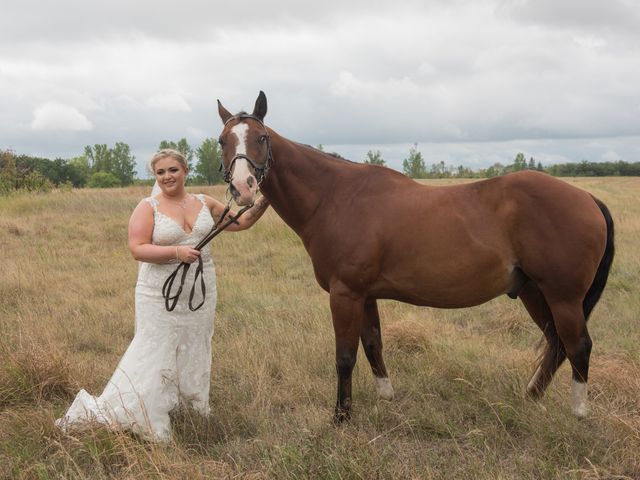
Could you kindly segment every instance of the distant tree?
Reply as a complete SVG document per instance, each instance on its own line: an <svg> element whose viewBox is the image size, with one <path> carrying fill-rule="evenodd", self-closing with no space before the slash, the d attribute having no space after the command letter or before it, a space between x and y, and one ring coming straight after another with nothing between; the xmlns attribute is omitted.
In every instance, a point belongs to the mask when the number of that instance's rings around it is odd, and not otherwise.
<svg viewBox="0 0 640 480"><path fill-rule="evenodd" d="M538 171L544 171L544 169L542 164L539 160L536 167L537 172Z"/></svg>
<svg viewBox="0 0 640 480"><path fill-rule="evenodd" d="M502 175L505 173L505 167L499 162L497 162L482 172L482 176L485 177L490 178Z"/></svg>
<svg viewBox="0 0 640 480"><path fill-rule="evenodd" d="M187 142L186 138L182 138L178 141L177 148L186 158L190 169L193 169L193 164L194 152Z"/></svg>
<svg viewBox="0 0 640 480"><path fill-rule="evenodd" d="M0 150L0 195L10 193L16 190L22 190L32 192L48 192L53 188L54 184L42 171L48 170L51 175L63 175L63 171L65 166L65 160L59 159L53 162L47 159L31 157L24 155L16 156L12 150Z"/></svg>
<svg viewBox="0 0 640 480"><path fill-rule="evenodd" d="M316 147L317 150L324 152L324 148L322 144L318 144Z"/></svg>
<svg viewBox="0 0 640 480"><path fill-rule="evenodd" d="M91 171L87 157L85 155L81 155L68 160L67 164L69 168L69 180L73 185L75 187L81 187L85 186L89 179Z"/></svg>
<svg viewBox="0 0 640 480"><path fill-rule="evenodd" d="M451 176L451 171L450 167L446 165L444 161L439 161L441 162L432 164L428 173L428 178L447 178Z"/></svg>
<svg viewBox="0 0 640 480"><path fill-rule="evenodd" d="M221 152L218 141L213 138L206 138L196 150L196 156L198 160L195 169L196 174L199 176L203 183L210 185L223 182L222 172L220 171L221 159Z"/></svg>
<svg viewBox="0 0 640 480"><path fill-rule="evenodd" d="M546 172L554 176L559 176L558 169L558 165L551 165L546 168Z"/></svg>
<svg viewBox="0 0 640 480"><path fill-rule="evenodd" d="M53 183L47 178L38 171L34 170L31 170L19 180L17 187L22 190L25 190L31 192L49 192L53 187Z"/></svg>
<svg viewBox="0 0 640 480"><path fill-rule="evenodd" d="M412 178L427 178L427 172L424 160L423 161L422 155L417 149L417 144L414 144L409 153L409 157L403 160L403 173L408 176Z"/></svg>
<svg viewBox="0 0 640 480"><path fill-rule="evenodd" d="M365 164L369 164L385 166L385 162L383 158L382 157L381 152L378 150L374 152L370 150L366 153L367 157L364 161Z"/></svg>
<svg viewBox="0 0 640 480"><path fill-rule="evenodd" d="M16 157L15 153L11 150L2 150L0 153L0 175L13 178L15 177L17 172Z"/></svg>
<svg viewBox="0 0 640 480"><path fill-rule="evenodd" d="M531 170L535 170L536 169L536 165L535 161L533 157L530 157L527 167L527 169Z"/></svg>
<svg viewBox="0 0 640 480"><path fill-rule="evenodd" d="M476 175L473 170L469 168L462 165L459 165L456 170L456 176L459 178L474 178Z"/></svg>
<svg viewBox="0 0 640 480"><path fill-rule="evenodd" d="M40 170L41 174L52 182L53 184L58 185L67 181L69 172L68 170L67 161L61 158L57 158L52 161L50 160L45 160L44 164L46 167Z"/></svg>
<svg viewBox="0 0 640 480"><path fill-rule="evenodd" d="M622 160L620 160L614 164L615 166L614 168L618 175L629 176L640 176L640 162L629 163Z"/></svg>
<svg viewBox="0 0 640 480"><path fill-rule="evenodd" d="M185 138L181 138L178 142L164 140L160 142L159 149L171 148L178 151L182 153L186 159L189 167L189 171L193 169L193 163L194 151L190 146Z"/></svg>
<svg viewBox="0 0 640 480"><path fill-rule="evenodd" d="M87 158L92 172L112 172L112 150L105 144L95 144L93 147L89 146L85 146L85 155Z"/></svg>
<svg viewBox="0 0 640 480"><path fill-rule="evenodd" d="M640 162L628 163L621 160L617 162L592 162L584 160L582 162L576 163L555 164L548 167L546 171L555 176L640 176Z"/></svg>
<svg viewBox="0 0 640 480"><path fill-rule="evenodd" d="M105 144L97 144L92 147L86 146L84 152L83 160L75 163L76 167L83 168L86 164L92 174L99 172L111 174L119 180L120 185L128 185L132 184L136 176L135 163L135 157L131 154L129 145L123 142L117 142L112 149ZM75 185L77 181L66 179L72 181Z"/></svg>
<svg viewBox="0 0 640 480"><path fill-rule="evenodd" d="M65 179L66 173L66 161L59 158L52 161L47 159L25 155L20 155L15 157L16 162L17 180L19 181L31 172L37 172L54 184L58 184Z"/></svg>
<svg viewBox="0 0 640 480"><path fill-rule="evenodd" d="M136 168L135 157L131 154L129 145L122 142L117 142L111 152L111 166L112 168L110 172L120 180L121 185L125 186L133 183L136 175Z"/></svg>
<svg viewBox="0 0 640 480"><path fill-rule="evenodd" d="M527 162L525 157L523 153L519 152L516 156L514 160L512 171L516 172L517 171L525 170L527 167Z"/></svg>
<svg viewBox="0 0 640 480"><path fill-rule="evenodd" d="M0 153L0 194L5 194L13 191L16 187L16 181L17 171L15 155L13 151L9 150L2 150Z"/></svg>

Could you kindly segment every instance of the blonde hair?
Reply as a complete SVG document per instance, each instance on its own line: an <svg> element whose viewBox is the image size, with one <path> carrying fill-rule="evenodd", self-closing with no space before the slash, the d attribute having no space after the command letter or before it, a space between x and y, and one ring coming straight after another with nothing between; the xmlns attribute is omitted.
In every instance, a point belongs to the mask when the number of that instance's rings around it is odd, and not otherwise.
<svg viewBox="0 0 640 480"><path fill-rule="evenodd" d="M154 154L149 163L150 168L152 173L155 173L155 164L160 160L164 158L170 157L176 160L183 166L186 171L189 169L187 160L183 154L177 150L169 148L165 148L160 150Z"/></svg>

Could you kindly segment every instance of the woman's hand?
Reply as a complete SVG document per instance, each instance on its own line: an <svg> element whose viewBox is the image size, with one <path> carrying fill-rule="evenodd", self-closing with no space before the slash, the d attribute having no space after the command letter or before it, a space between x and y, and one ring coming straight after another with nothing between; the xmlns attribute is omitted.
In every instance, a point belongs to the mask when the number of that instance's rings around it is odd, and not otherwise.
<svg viewBox="0 0 640 480"><path fill-rule="evenodd" d="M197 260L201 253L200 251L195 249L188 246L176 246L176 256L179 261L187 263L192 263Z"/></svg>
<svg viewBox="0 0 640 480"><path fill-rule="evenodd" d="M244 230L250 227L261 217L268 207L269 203L266 198L263 196L258 198L252 207L242 216L238 219L236 223L231 224L226 230L231 232ZM217 225L221 224L228 218L236 216L236 212L232 211L228 211L226 219L220 218L225 209L225 205L219 201L209 196L205 196L205 200Z"/></svg>
<svg viewBox="0 0 640 480"><path fill-rule="evenodd" d="M227 230L232 231L239 231L244 230L249 228L261 217L268 207L269 203L263 195L262 197L258 198L254 204L243 216L238 219L238 225L233 225ZM235 212L231 212L231 215L235 216L237 214Z"/></svg>

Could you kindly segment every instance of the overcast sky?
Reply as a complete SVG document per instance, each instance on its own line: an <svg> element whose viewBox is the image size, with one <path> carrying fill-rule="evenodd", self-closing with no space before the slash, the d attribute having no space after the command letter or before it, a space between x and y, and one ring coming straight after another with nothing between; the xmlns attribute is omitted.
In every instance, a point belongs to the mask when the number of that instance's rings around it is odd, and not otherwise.
<svg viewBox="0 0 640 480"><path fill-rule="evenodd" d="M640 160L640 6L637 0L616 0L344 1L303 2L298 0L223 2L184 0L180 2L113 0L106 2L63 0L52 2L23 0L2 5L0 36L0 149L12 148L18 154L68 158L81 154L85 145L128 143L143 166L162 139L177 140L185 136L194 148L206 137L217 137L221 129L215 102L218 97L230 111L251 110L259 90L266 92L269 106L266 123L285 137L336 152L360 162L369 149L380 150L388 164L399 169L412 144L416 142L428 165L440 161L477 167L511 162L519 150L545 164L581 160Z"/></svg>

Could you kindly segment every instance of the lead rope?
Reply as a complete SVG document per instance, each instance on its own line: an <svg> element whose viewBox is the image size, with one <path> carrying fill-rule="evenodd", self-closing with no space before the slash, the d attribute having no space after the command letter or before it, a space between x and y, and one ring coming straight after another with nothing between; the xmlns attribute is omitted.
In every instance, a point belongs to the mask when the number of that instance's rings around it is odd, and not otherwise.
<svg viewBox="0 0 640 480"><path fill-rule="evenodd" d="M174 271L165 281L162 288L162 294L165 301L165 307L167 311L173 311L176 306L183 289L187 273L191 265L191 263L181 262ZM191 311L195 311L202 307L205 302L206 296L206 288L203 273L203 265L202 256L198 256L198 265L195 272L194 281L190 292L188 305ZM241 209L235 216L231 216L225 223L214 225L212 228L194 248L199 251L224 230L232 224L237 222L238 218L254 205L252 204ZM202 301L194 308L193 301L198 277L200 277L200 282L202 297ZM179 286L175 295L171 296L174 281L182 268L182 273ZM222 222L230 210L231 200L229 200L220 218L220 222Z"/></svg>

